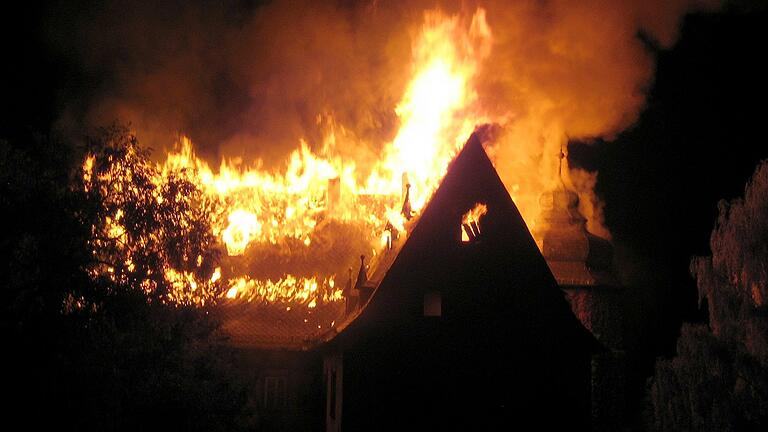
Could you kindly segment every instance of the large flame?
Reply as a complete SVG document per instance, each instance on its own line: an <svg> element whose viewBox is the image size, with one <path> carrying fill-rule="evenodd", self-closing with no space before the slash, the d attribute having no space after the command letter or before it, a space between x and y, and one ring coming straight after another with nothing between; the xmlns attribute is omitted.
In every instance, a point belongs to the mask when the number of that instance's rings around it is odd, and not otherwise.
<svg viewBox="0 0 768 432"><path fill-rule="evenodd" d="M423 26L413 45L412 77L395 111L400 121L400 127L394 139L380 151L381 158L371 166L358 166L359 161L344 159L335 152L336 137L332 130L319 151L313 151L302 139L282 171L265 170L259 160L246 167L236 161L224 159L216 171L196 155L189 139L182 137L177 151L171 153L159 167L163 177L184 170L189 179L198 185L213 203L213 233L221 242L229 256L211 277L211 282L222 278L228 288L224 297L262 303L297 303L314 307L319 303L343 300L338 275L346 275L350 255L355 261L361 252L372 257L382 253L381 237L386 232L392 238L406 238L408 219L417 218L444 176L448 165L476 125L484 121L472 104L478 99L471 83L483 58L489 54L491 33L481 8L468 20L434 11L426 13ZM344 228L358 234L366 249L340 252L328 235L342 237ZM179 274L169 269L166 278L174 283L196 287L199 283L191 274ZM307 262L330 260L331 264L319 270ZM89 158L84 167L87 176L93 162ZM114 219L116 235L121 225ZM328 258L331 249L337 256Z"/></svg>

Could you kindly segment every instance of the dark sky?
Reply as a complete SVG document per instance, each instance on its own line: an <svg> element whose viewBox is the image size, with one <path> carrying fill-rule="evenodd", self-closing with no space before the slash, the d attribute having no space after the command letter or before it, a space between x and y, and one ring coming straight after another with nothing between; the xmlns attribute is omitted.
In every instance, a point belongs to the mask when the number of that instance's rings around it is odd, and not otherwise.
<svg viewBox="0 0 768 432"><path fill-rule="evenodd" d="M655 83L649 93L648 105L637 124L611 142L600 141L592 145L572 144L570 157L579 165L600 171L597 192L606 202L606 223L614 236L619 264L626 281L648 289L642 294L647 327L642 344L647 350L668 355L672 353L680 320L703 320L707 309L698 309L695 284L688 272L690 256L709 254L709 236L715 223L720 199L733 199L743 195L745 184L753 173L759 161L768 158L765 130L768 68L761 58L766 51L768 32L765 8L713 13L690 15L685 19L680 40L672 50L659 52Z"/></svg>
<svg viewBox="0 0 768 432"><path fill-rule="evenodd" d="M680 40L671 50L658 51L658 67L654 84L649 90L648 104L638 123L611 142L599 142L588 145L572 143L570 156L574 165L600 170L597 191L605 202L606 223L614 236L619 264L625 281L650 288L642 296L647 312L658 325L650 330L646 346L656 352L670 350L675 340L674 332L682 319L699 319L703 315L697 311L694 283L687 273L691 255L707 253L709 236L717 213L719 199L738 197L760 159L768 158L768 145L764 129L767 120L766 67L764 63L768 26L764 5L731 7L719 13L691 15L685 19ZM0 69L0 137L11 139L32 132L48 133L65 108L80 94L89 92L99 77L78 68L61 53L50 46L46 25L51 7L42 3L27 4L22 10L0 13L0 54L3 60Z"/></svg>

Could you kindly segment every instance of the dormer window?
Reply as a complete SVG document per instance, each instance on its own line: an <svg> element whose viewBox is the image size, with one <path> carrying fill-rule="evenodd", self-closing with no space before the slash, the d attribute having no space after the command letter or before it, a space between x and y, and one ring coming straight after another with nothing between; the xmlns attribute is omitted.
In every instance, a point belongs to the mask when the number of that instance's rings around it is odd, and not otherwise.
<svg viewBox="0 0 768 432"><path fill-rule="evenodd" d="M480 220L487 212L487 206L483 203L476 203L474 207L462 216L461 231L461 240L463 244L467 244L477 242L481 236L481 231Z"/></svg>

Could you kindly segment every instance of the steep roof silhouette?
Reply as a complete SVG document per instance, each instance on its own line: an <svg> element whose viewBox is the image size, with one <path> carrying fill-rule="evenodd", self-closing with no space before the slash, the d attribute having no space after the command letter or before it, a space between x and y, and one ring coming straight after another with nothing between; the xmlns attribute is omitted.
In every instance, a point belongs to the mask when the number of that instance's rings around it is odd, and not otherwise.
<svg viewBox="0 0 768 432"><path fill-rule="evenodd" d="M591 344L596 342L574 316L519 212L482 146L479 133L474 133L448 167L447 173L400 249L392 251L393 261L377 268L372 278L376 288L370 300L352 317L329 331L324 337L326 341L347 330L360 329L397 320L403 305L422 307L425 292L439 291L443 295L442 316L448 320L460 319L463 326L470 326L499 325L513 321L519 326L546 335L564 331L570 334L558 336L576 337ZM461 242L461 221L464 214L478 203L487 204L487 213L480 221L481 234L477 242L465 244ZM495 286L494 297L476 298L479 293L471 290L478 285ZM421 315L422 310L411 310L413 314Z"/></svg>
<svg viewBox="0 0 768 432"><path fill-rule="evenodd" d="M386 271L374 272L375 290L359 312L324 334L325 344L318 345L330 367L342 373L343 389L339 394L343 427L349 430L454 429L490 430L533 421L544 428L569 426L574 430L584 430L589 423L590 356L601 346L575 317L515 205L483 149L479 135L474 133L448 168L448 172L398 252L394 253ZM479 221L476 240L461 241L462 218L475 204L484 204L488 211Z"/></svg>
<svg viewBox="0 0 768 432"><path fill-rule="evenodd" d="M241 305L227 309L224 327L233 335L234 343L243 346L268 349L309 349L332 340L341 334L350 333L350 338L409 322L409 317L421 316L425 292L441 292L443 321L462 328L482 332L489 327L523 329L536 337L574 338L594 345L594 340L574 316L520 214L482 146L480 136L476 131L448 167L446 175L421 214L410 222L410 235L394 244L392 249L378 256L368 275L368 286L373 287L373 295L354 312L345 316L343 306L314 311L318 319L338 318L330 329L316 330L314 323L305 321L302 316L287 314ZM480 223L481 234L476 241L464 245L461 240L461 216L478 203L487 204L488 210ZM492 287L493 295L488 295L488 287Z"/></svg>

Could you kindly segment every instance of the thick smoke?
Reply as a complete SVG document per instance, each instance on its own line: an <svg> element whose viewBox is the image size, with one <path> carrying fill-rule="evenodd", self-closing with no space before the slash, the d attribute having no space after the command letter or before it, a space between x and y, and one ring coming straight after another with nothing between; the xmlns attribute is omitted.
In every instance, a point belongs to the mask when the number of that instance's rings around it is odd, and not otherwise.
<svg viewBox="0 0 768 432"><path fill-rule="evenodd" d="M493 150L496 167L530 225L536 218L538 195L558 184L559 152L565 149L569 138L611 137L634 123L644 105L646 93L654 75L654 57L640 36L654 41L662 47L670 46L676 39L680 20L685 12L706 5L688 1L564 1L488 2L488 21L494 32L493 52L478 81L480 97L485 107L504 119L505 127ZM600 235L609 235L602 223L602 205L593 193L597 173L571 172L564 180L581 194L581 211L589 218L589 229Z"/></svg>
<svg viewBox="0 0 768 432"><path fill-rule="evenodd" d="M633 124L644 105L645 93L654 75L654 59L639 35L668 47L675 41L681 16L692 8L706 6L693 1L472 1L454 2L314 1L304 0L247 4L239 1L217 6L185 1L146 5L120 1L102 2L73 11L70 4L50 8L50 39L59 53L69 59L81 80L69 89L68 104L60 123L64 129L79 130L116 121L130 122L142 141L158 149L170 148L179 132L190 136L202 155L214 161L222 157L262 158L267 165L281 162L302 138L317 148L329 130L356 146L341 147L363 164L394 136L398 125L394 110L410 75L411 45L427 8L439 7L447 13L472 13L478 5L487 9L487 19L493 33L493 48L475 83L483 113L502 124L502 132L490 150L500 174L530 223L537 212L538 195L558 181L558 151L569 138L609 137ZM592 217L592 228L601 234L600 206L592 193L594 175L579 174L565 180L582 192L584 211Z"/></svg>
<svg viewBox="0 0 768 432"><path fill-rule="evenodd" d="M214 160L220 156L262 158L267 162L281 162L302 137L312 145L319 145L332 117L335 124L340 125L355 138L376 148L396 133L397 119L393 111L408 78L413 23L421 21L423 8L405 10L394 4L383 9L375 4L351 4L347 2L277 1L262 5L205 6L188 2L159 6L112 2L92 6L75 14L62 9L51 12L52 38L60 51L72 59L88 81L85 89L73 89L70 105L60 124L75 131L112 122L130 122L142 141L160 149L172 146L178 133L188 134L202 154Z"/></svg>

